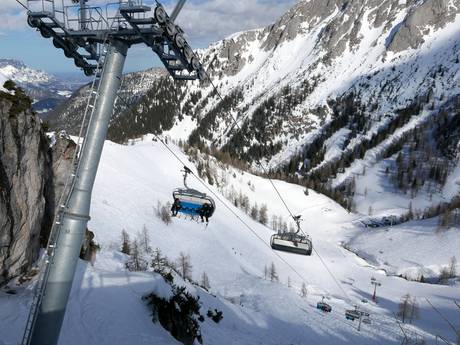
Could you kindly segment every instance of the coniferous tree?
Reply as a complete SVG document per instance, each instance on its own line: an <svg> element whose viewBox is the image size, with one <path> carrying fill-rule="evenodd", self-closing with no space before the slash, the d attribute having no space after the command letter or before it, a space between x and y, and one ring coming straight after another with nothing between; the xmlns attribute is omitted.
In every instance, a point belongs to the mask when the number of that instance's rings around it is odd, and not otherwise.
<svg viewBox="0 0 460 345"><path fill-rule="evenodd" d="M156 248L153 252L152 254L151 261L150 265L154 272L156 272L162 275L165 271L166 267L168 267L168 260L166 256L164 256L159 248Z"/></svg>
<svg viewBox="0 0 460 345"><path fill-rule="evenodd" d="M123 229L121 235L121 239L122 243L121 248L121 252L127 255L130 255L130 249L131 245L129 235L126 231L127 230Z"/></svg>

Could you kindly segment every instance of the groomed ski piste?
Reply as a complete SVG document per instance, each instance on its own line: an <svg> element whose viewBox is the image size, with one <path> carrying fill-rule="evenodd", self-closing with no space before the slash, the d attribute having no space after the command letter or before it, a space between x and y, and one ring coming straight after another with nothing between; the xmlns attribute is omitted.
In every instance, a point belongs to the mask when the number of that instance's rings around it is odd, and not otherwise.
<svg viewBox="0 0 460 345"><path fill-rule="evenodd" d="M223 320L217 324L207 318L201 325L204 343L212 345L241 344L285 345L292 344L401 344L403 336L400 326L409 337L424 338L428 344L436 344L435 335L441 335L453 342L457 340L451 328L429 305L426 298L459 329L460 325L460 311L453 301L460 300L459 283L454 281L449 285L436 285L411 282L393 275L387 275L377 259L366 261L343 247L344 243L354 243L360 251L376 258L383 255L372 251L382 250L396 273L412 259L412 266L447 265L451 256L460 257L460 246L436 246L435 243L458 241L460 229L452 229L444 233L436 233L435 221L409 223L388 229L370 230L355 225L358 215L350 214L330 199L310 190L307 197L303 187L279 181L273 181L293 213L303 215L302 229L312 236L315 251L311 257L272 251L268 240L275 231L253 220L223 197L215 186L208 186L226 205L216 199L217 209L207 228L203 223L176 217L168 226L158 218L155 211L158 201L163 204L171 202L173 189L182 186L181 164L161 142L152 140L153 136L145 136L143 140L127 146L106 142L94 190L89 228L102 248L98 253L94 265L81 261L78 267L60 338L60 345L179 344L157 323L152 323L151 313L140 297L154 290L159 296L168 296L168 288L162 277L151 272L130 272L125 269L126 256L120 252L122 229L126 230L133 239L146 226L151 237L151 247L158 248L171 259L177 259L181 252L190 255L194 280L199 281L203 271L210 277L211 294L186 282L189 291L200 297L202 315L210 308L223 311ZM0 293L0 345L16 345L20 343L32 296L33 285L19 286L10 285L18 294ZM289 216L268 180L232 168L218 172L227 182L225 188L233 188L246 194L252 203L266 204L270 215ZM421 316L410 324L397 325L395 315L402 297L407 293L417 298ZM370 313L371 324L365 324L357 331L358 323L345 319L345 309L353 309L355 305ZM274 262L279 276L279 283L264 279L264 267ZM332 307L332 313L323 313L315 308L323 295ZM169 142L169 147L193 170L197 170L178 147ZM372 276L382 283L377 292L377 304L372 301ZM188 182L191 187L210 193L192 176ZM306 299L299 296L303 281L309 290ZM394 241L385 241L381 234L387 230ZM245 226L234 213L250 227ZM426 229L421 235L419 227Z"/></svg>

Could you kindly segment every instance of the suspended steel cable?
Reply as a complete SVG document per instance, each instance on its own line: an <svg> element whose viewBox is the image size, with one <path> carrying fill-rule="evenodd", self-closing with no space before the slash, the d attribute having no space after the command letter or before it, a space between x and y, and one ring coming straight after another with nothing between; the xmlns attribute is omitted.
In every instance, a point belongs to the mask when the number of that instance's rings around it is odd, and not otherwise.
<svg viewBox="0 0 460 345"><path fill-rule="evenodd" d="M291 217L297 224L299 229L304 236L308 236L303 230L298 223L298 221L289 207L278 189L269 175L267 170L261 162L257 160L257 163L262 170L269 181L274 190ZM322 258L317 251L313 245L312 247L314 251L320 260L320 261L339 288L341 290L348 301L352 301L349 296L338 280ZM205 69L205 74L211 85L222 102L224 102L224 99L211 78L208 72ZM229 112L228 113L236 126L241 132L241 127L236 118Z"/></svg>
<svg viewBox="0 0 460 345"><path fill-rule="evenodd" d="M229 211L255 236L266 246L271 249L270 245L261 237L257 233L253 228L232 209L223 201L221 197L214 192L203 180L192 171L191 172L192 176L194 176L200 184L201 184ZM185 168L187 165L158 135L154 134L154 136ZM297 270L276 252L271 251L300 278L303 283L309 284ZM119 96L120 99L134 116L138 115L129 104L122 96Z"/></svg>
<svg viewBox="0 0 460 345"><path fill-rule="evenodd" d="M15 1L25 9L28 10L28 7L21 2L22 1L16 0Z"/></svg>
<svg viewBox="0 0 460 345"><path fill-rule="evenodd" d="M269 175L267 170L260 161L257 161L258 165L261 167L274 190L293 220L297 223L296 218L292 212L278 189ZM322 264L335 283L343 293L346 300L351 301L349 296L341 285L338 280L314 247L312 246L313 249ZM221 100L221 101L225 100L210 77L209 73L205 69L205 75ZM242 223L271 249L270 245L262 239L235 213L230 208L229 210L242 221ZM194 174L193 174L205 187L207 189L211 191L214 196L228 209L227 205L200 179ZM288 263L283 259L281 257L278 253L274 252L276 256L283 260L301 279L303 282L307 283L301 275ZM185 166L178 156L170 149L168 145L163 142L158 136L154 134L155 137ZM124 98L124 97L118 96L134 116L139 115L134 112L132 108ZM231 113L229 113L231 118L240 131L241 127ZM299 227L297 228L306 236L308 235ZM198 58L195 52L194 56Z"/></svg>

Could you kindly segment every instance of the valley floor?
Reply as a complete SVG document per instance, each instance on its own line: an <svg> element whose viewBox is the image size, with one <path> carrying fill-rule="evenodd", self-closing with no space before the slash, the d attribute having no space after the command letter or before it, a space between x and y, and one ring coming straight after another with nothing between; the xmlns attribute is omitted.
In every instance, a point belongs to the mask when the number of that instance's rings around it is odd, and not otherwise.
<svg viewBox="0 0 460 345"><path fill-rule="evenodd" d="M410 223L391 228L371 231L355 225L357 216L348 213L333 201L312 191L306 196L302 187L278 181L274 182L294 214L302 214L302 228L312 236L315 251L311 257L275 252L268 246L273 230L253 220L223 197L215 186L209 186L219 197L215 214L207 227L203 223L177 217L167 226L156 215L157 203L165 204L172 199L171 191L182 184L181 165L161 144L148 138L129 147L106 142L93 196L92 217L89 227L96 235L95 239L102 247L93 266L80 261L60 339L61 345L98 344L178 344L175 340L157 324L152 323L149 310L141 300L142 295L162 287L162 278L155 274L127 272L124 267L126 257L120 253L120 234L124 228L133 239L146 226L151 238L151 247L160 249L171 259L176 259L181 252L190 255L193 268L193 279L198 280L204 271L209 276L212 295L189 285L191 292L201 297L203 315L210 308L222 310L224 318L218 325L207 319L201 326L205 344L273 345L304 344L400 344L403 338L400 326L395 318L401 298L408 293L417 299L421 315L411 325L401 325L408 336L423 338L430 344L436 344L435 336L440 334L454 343L456 337L449 326L429 305L427 299L460 330L460 310L453 301L460 300L459 282L448 285L423 284L409 281L385 273L399 274L415 267L433 268L447 265L450 257L456 255L460 260L460 237L458 228L442 234L435 234L435 223ZM14 287L16 295L0 292L0 345L19 345L30 302L32 287ZM267 205L269 216L280 215L287 220L288 214L275 194L268 180L229 168L216 172L226 181L224 190L242 191L254 203ZM369 312L372 323L363 325L361 331L357 330L357 323L345 319L344 312L356 305ZM264 268L273 262L279 275L279 283L264 278ZM332 313L325 314L314 308L323 295L332 306ZM380 281L377 304L371 301L373 277ZM299 297L303 281L307 284L308 294L306 298ZM170 145L183 161L188 161L176 146ZM203 186L191 178L191 187L203 190ZM360 256L345 249L344 244L356 251ZM428 251L436 240L436 252Z"/></svg>

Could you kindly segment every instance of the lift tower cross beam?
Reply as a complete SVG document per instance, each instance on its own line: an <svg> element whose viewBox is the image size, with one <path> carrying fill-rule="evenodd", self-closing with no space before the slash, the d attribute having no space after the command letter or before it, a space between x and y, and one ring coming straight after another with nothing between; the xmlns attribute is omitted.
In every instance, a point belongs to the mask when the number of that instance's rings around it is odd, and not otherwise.
<svg viewBox="0 0 460 345"><path fill-rule="evenodd" d="M36 302L32 306L22 344L27 345L57 345L69 295L71 290L80 251L89 218L92 191L114 104L121 81L126 56L129 48L136 44L146 44L157 54L173 78L177 80L201 80L205 75L202 65L184 37L182 29L177 26L158 2L154 9L143 4L141 0L118 0L116 10L106 7L105 12L99 7L91 7L87 0L72 0L79 5L61 7L55 6L55 0L28 0L28 24L35 28L46 38L52 38L54 46L64 50L65 56L74 60L76 66L81 68L86 75L96 74L99 79L97 90L91 90L90 99L94 99L94 104L87 104L91 109L90 118L66 201L52 231L43 278L39 280L36 292ZM185 2L181 0L174 12L174 20Z"/></svg>

